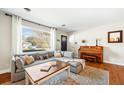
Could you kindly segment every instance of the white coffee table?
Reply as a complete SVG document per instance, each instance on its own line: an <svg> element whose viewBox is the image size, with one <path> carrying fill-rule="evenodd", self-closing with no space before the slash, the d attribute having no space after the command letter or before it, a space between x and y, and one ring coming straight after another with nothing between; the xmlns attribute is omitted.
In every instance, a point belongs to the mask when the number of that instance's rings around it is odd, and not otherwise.
<svg viewBox="0 0 124 93"><path fill-rule="evenodd" d="M25 84L28 85L29 85L30 82L34 85L42 84L43 82L51 78L52 77L53 77L58 74L66 70L68 74L68 78L70 75L70 65L68 63L60 62L57 61L56 64L56 66L51 67L51 68L48 72L40 71L40 70L42 67L43 66L47 64L50 64L50 62L49 62L42 64L36 65L31 67L25 68Z"/></svg>

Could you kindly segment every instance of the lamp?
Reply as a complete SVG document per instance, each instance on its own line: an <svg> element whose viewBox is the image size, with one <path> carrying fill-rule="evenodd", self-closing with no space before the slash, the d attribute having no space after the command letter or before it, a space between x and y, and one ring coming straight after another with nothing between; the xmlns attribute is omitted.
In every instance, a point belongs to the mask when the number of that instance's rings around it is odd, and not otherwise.
<svg viewBox="0 0 124 93"><path fill-rule="evenodd" d="M96 46L98 46L98 44L101 39L100 38L96 38Z"/></svg>

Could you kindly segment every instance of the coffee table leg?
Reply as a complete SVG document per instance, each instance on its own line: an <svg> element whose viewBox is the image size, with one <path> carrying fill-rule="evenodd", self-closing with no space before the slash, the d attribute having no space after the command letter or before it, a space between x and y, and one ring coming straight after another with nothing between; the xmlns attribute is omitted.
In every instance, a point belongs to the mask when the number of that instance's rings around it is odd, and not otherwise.
<svg viewBox="0 0 124 93"><path fill-rule="evenodd" d="M29 85L29 80L27 74L25 72L25 85Z"/></svg>
<svg viewBox="0 0 124 93"><path fill-rule="evenodd" d="M67 70L68 77L70 77L70 66Z"/></svg>

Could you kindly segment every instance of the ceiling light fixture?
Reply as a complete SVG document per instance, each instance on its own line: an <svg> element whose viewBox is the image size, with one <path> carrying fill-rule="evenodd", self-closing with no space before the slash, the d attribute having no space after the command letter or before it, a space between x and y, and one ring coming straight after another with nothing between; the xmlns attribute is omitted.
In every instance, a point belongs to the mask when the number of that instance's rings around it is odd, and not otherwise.
<svg viewBox="0 0 124 93"><path fill-rule="evenodd" d="M29 12L32 10L30 8L24 8L24 11L25 9L28 13Z"/></svg>
<svg viewBox="0 0 124 93"><path fill-rule="evenodd" d="M65 24L60 25L63 27L64 27L67 25Z"/></svg>

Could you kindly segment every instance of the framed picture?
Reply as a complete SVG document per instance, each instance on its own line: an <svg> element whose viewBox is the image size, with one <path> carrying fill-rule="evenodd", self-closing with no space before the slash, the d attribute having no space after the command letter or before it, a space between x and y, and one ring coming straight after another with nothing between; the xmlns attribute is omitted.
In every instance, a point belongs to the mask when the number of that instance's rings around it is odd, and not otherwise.
<svg viewBox="0 0 124 93"><path fill-rule="evenodd" d="M108 43L122 43L123 41L123 31L121 30L117 31L108 32Z"/></svg>

